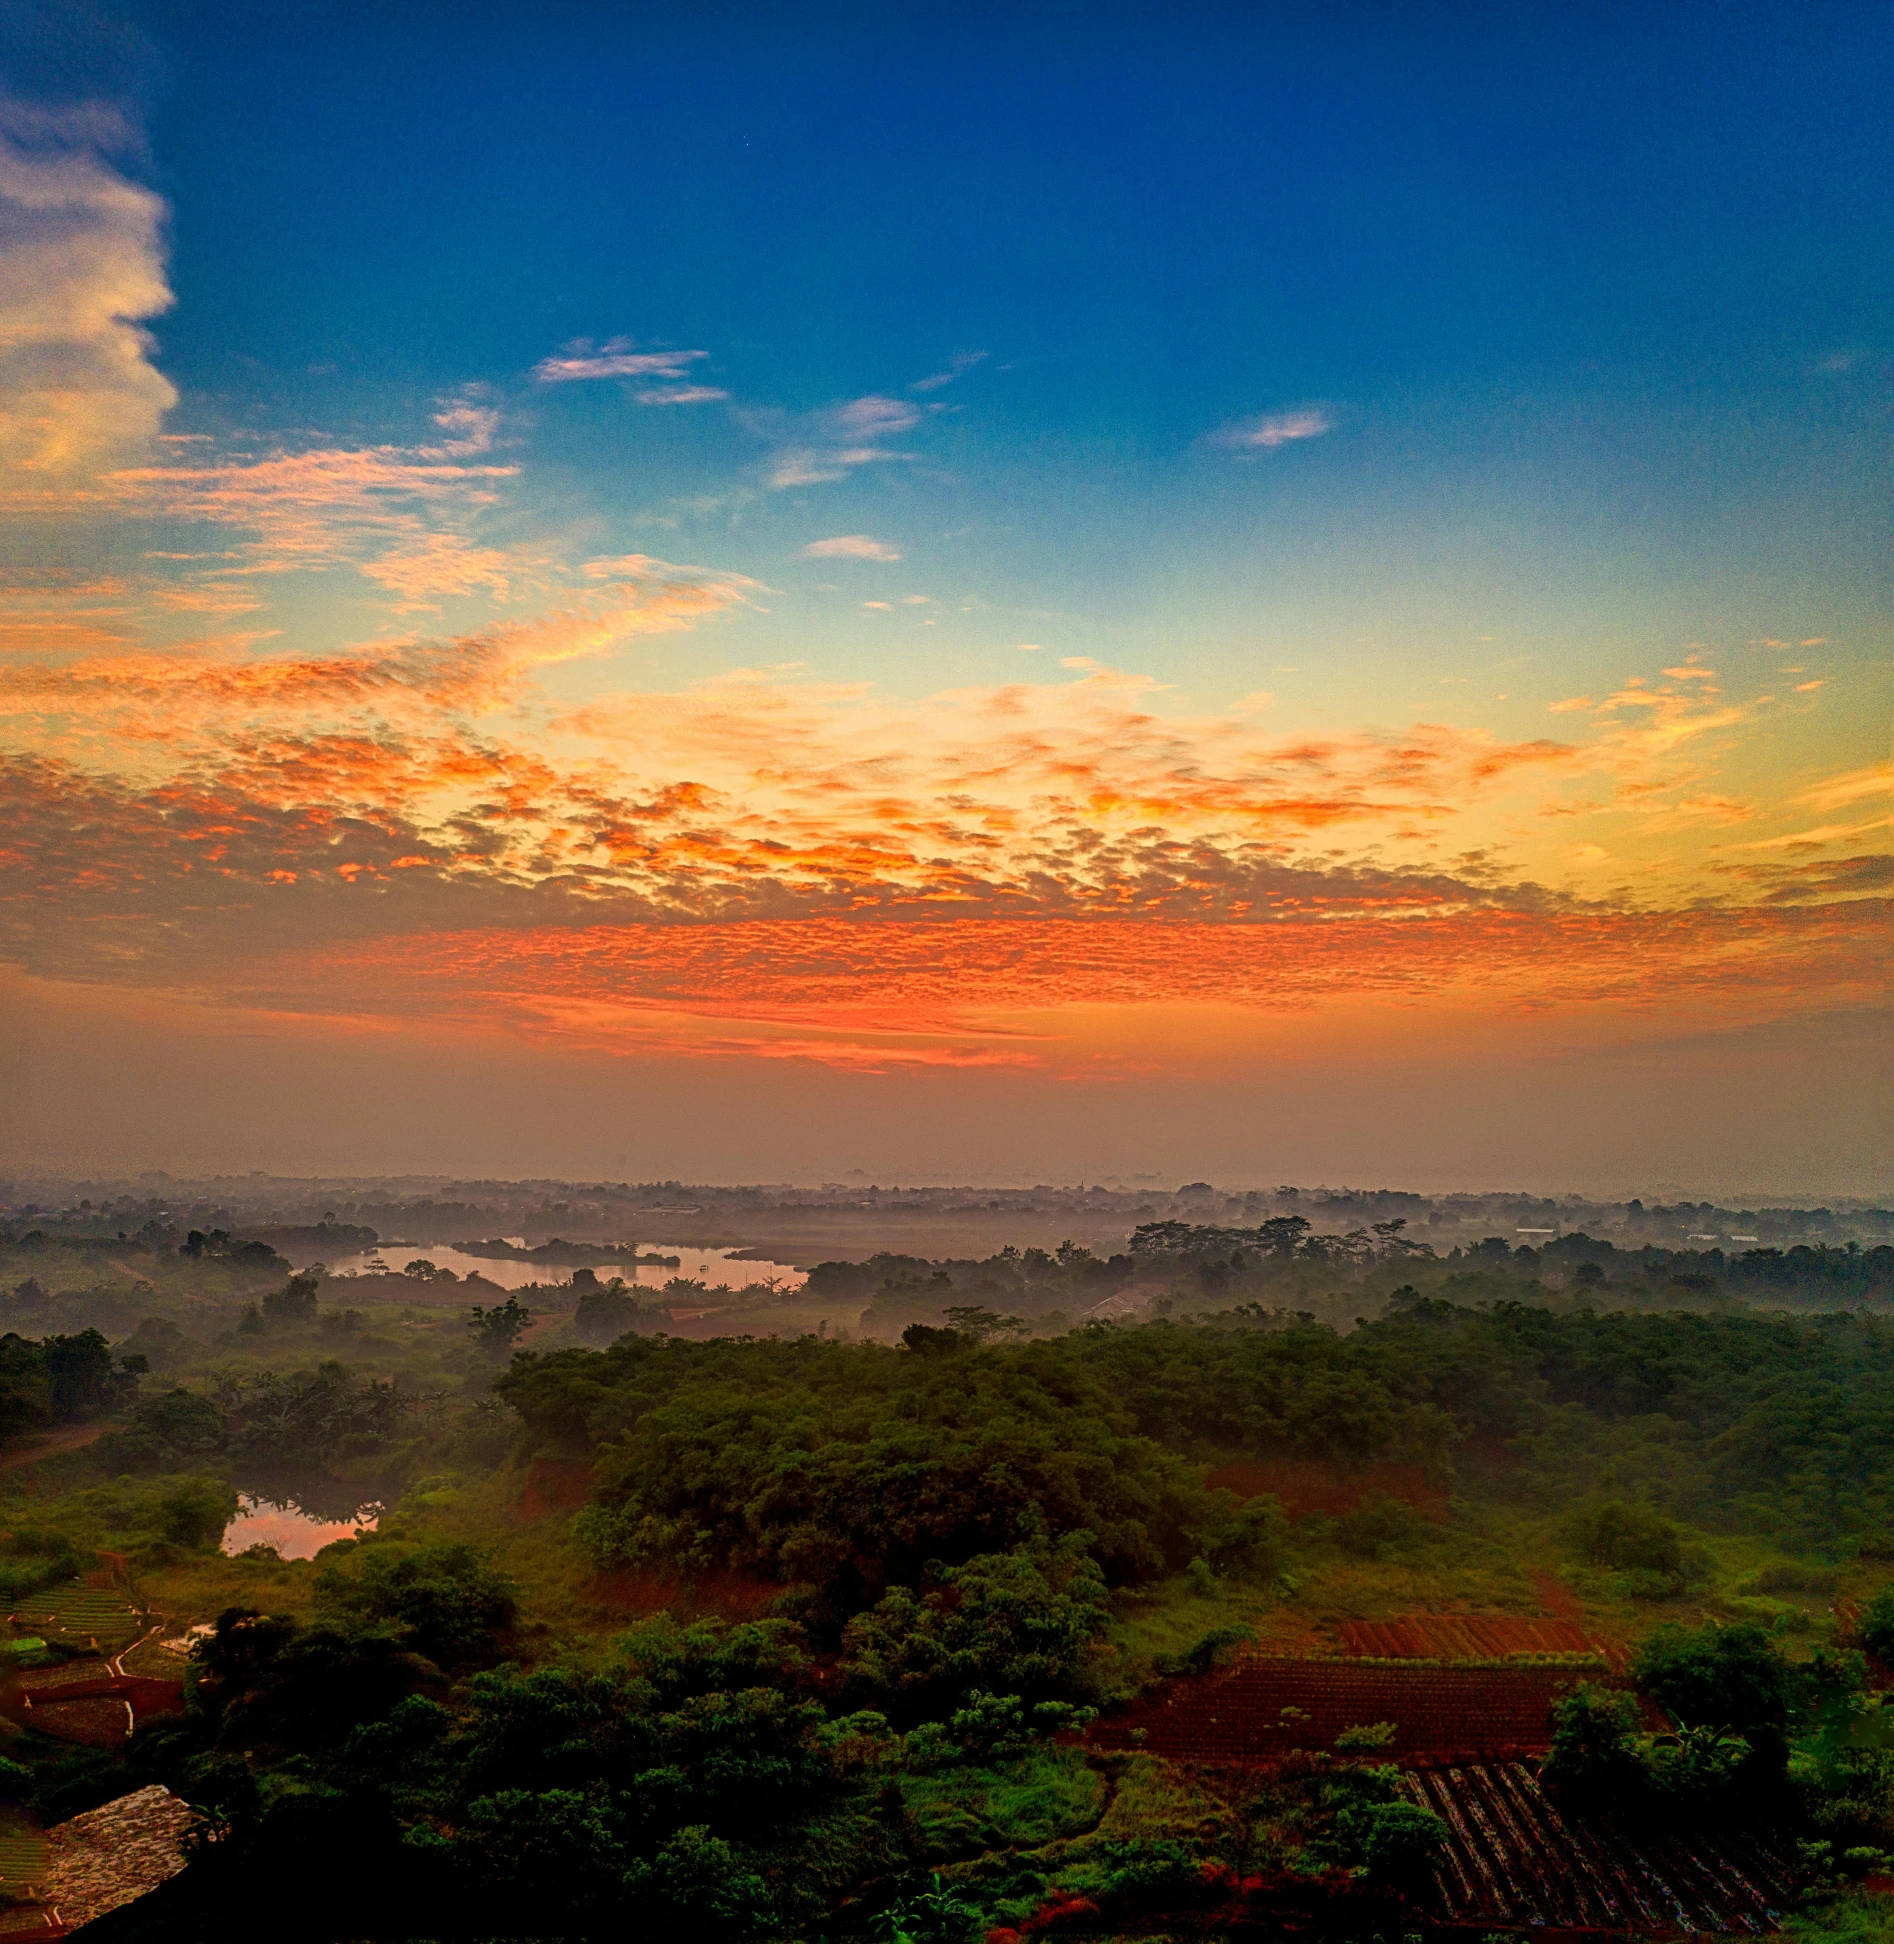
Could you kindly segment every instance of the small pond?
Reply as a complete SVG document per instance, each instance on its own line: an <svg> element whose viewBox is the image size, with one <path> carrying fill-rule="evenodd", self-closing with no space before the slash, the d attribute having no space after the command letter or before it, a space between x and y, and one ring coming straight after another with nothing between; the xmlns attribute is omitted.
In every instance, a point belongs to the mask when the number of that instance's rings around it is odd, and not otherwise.
<svg viewBox="0 0 1894 1944"><path fill-rule="evenodd" d="M373 1530L384 1508L379 1502L364 1503L341 1513L333 1503L311 1506L296 1498L240 1491L238 1511L225 1530L219 1547L224 1554L234 1557L257 1545L271 1546L285 1560L309 1560L324 1547L337 1541L356 1538L361 1530Z"/></svg>

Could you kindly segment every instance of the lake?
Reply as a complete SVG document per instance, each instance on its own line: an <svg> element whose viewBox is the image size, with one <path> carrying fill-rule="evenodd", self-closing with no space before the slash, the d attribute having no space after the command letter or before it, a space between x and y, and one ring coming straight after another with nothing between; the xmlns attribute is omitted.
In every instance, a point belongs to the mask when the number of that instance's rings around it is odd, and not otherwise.
<svg viewBox="0 0 1894 1944"><path fill-rule="evenodd" d="M383 1508L379 1502L357 1506L346 1517L324 1516L292 1501L280 1501L252 1493L239 1493L239 1510L226 1528L219 1546L224 1554L235 1557L251 1546L269 1545L285 1560L311 1559L322 1548L336 1541L355 1538L361 1529L374 1529ZM334 1507L325 1507L323 1511L333 1514Z"/></svg>
<svg viewBox="0 0 1894 1944"><path fill-rule="evenodd" d="M634 1270L613 1263L593 1266L601 1284L617 1275L644 1288L660 1289L675 1276L701 1281L713 1288L720 1283L735 1287L773 1280L789 1289L800 1288L807 1276L795 1266L768 1261L734 1260L732 1249L709 1250L661 1242L635 1244L637 1253L679 1258L679 1268L641 1266ZM442 1245L388 1245L371 1252L340 1258L329 1266L332 1278L362 1273L374 1261L398 1273L410 1262L422 1258L463 1278L475 1272L502 1288L517 1289L531 1284L570 1281L574 1265L479 1258ZM343 1300L339 1295L325 1299L332 1303Z"/></svg>

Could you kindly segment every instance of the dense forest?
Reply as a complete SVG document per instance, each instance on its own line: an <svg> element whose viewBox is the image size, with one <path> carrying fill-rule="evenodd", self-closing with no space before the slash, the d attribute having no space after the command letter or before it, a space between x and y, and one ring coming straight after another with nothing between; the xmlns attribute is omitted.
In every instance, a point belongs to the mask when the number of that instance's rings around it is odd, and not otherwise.
<svg viewBox="0 0 1894 1944"><path fill-rule="evenodd" d="M159 1781L193 1807L200 1833L183 1874L95 1926L101 1939L247 1937L265 1907L273 1934L314 1938L587 1938L636 1916L655 1938L1017 1940L1038 1936L1394 1935L1443 1927L1462 1831L1436 1780L1500 1732L1440 1716L1426 1682L1490 1680L1531 1748L1531 1785L1592 1845L1719 1841L1805 1931L1869 1923L1894 1846L1894 1735L1882 1732L1880 1657L1894 1653L1894 1334L1882 1247L1682 1252L1569 1238L1432 1251L1398 1217L1333 1236L1273 1215L1242 1228L1161 1222L1106 1257L1080 1247L822 1264L799 1295L818 1330L731 1305L694 1339L669 1325L682 1294L611 1279L612 1254L513 1292L437 1270L337 1279L214 1229L168 1240L114 1325L0 1337L0 1430L12 1444L0 1578L29 1616L98 1567L181 1652L179 1708L109 1745L73 1745L11 1722L0 1787L41 1824ZM310 1558L224 1540L233 1512L261 1496L341 1523ZM1192 1756L1176 1727L1267 1689L1269 1759ZM16 1252L15 1321L84 1314L36 1246ZM1394 1699L1328 1720L1314 1695L1352 1664ZM21 1665L101 1650L15 1620ZM283 1908L286 1863L346 1857Z"/></svg>

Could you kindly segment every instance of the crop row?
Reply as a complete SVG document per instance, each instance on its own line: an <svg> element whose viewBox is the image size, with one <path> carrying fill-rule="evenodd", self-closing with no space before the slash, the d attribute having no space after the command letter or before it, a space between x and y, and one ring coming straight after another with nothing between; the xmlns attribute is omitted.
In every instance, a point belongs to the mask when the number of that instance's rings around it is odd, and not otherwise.
<svg viewBox="0 0 1894 1944"><path fill-rule="evenodd" d="M1351 1656L1426 1659L1498 1659L1525 1654L1593 1655L1597 1648L1581 1626L1568 1619L1504 1616L1419 1614L1382 1621L1349 1621L1336 1624L1343 1651Z"/></svg>
<svg viewBox="0 0 1894 1944"><path fill-rule="evenodd" d="M1792 1867L1764 1833L1722 1825L1691 1830L1625 1829L1608 1820L1562 1815L1544 1795L1531 1768L1515 1763L1410 1773L1401 1778L1408 1797L1440 1815L1450 1834L1438 1875L1439 1896L1447 1915L1456 1921L1636 1932L1774 1932Z"/></svg>

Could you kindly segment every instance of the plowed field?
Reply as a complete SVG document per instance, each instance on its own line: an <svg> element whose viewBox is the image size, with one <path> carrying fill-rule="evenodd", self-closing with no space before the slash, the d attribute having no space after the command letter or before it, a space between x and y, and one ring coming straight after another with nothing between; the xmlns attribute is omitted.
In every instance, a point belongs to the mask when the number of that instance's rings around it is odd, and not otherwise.
<svg viewBox="0 0 1894 1944"><path fill-rule="evenodd" d="M51 1701L35 1706L26 1717L34 1731L60 1740L103 1748L114 1748L126 1741L133 1729L133 1716L129 1704L119 1697L100 1697Z"/></svg>
<svg viewBox="0 0 1894 1944"><path fill-rule="evenodd" d="M1396 1729L1387 1754L1406 1763L1475 1762L1541 1753L1549 1744L1553 1703L1590 1670L1555 1666L1387 1666L1346 1659L1314 1660L1246 1655L1217 1675L1179 1678L1094 1727L1091 1739L1103 1748L1142 1748L1170 1759L1234 1765L1272 1765L1294 1749L1326 1749L1350 1726L1390 1721Z"/></svg>
<svg viewBox="0 0 1894 1944"><path fill-rule="evenodd" d="M1335 1631L1347 1656L1408 1659L1498 1659L1527 1654L1589 1654L1597 1651L1584 1629L1572 1620L1507 1616L1421 1614L1380 1621L1349 1621L1336 1623Z"/></svg>
<svg viewBox="0 0 1894 1944"><path fill-rule="evenodd" d="M1409 1773L1401 1779L1409 1798L1439 1814L1449 1830L1449 1850L1438 1872L1440 1898L1447 1914L1459 1924L1492 1923L1630 1932L1773 1932L1786 1899L1793 1866L1764 1832L1723 1826L1665 1834L1561 1815L1541 1791L1532 1769L1517 1763Z"/></svg>

